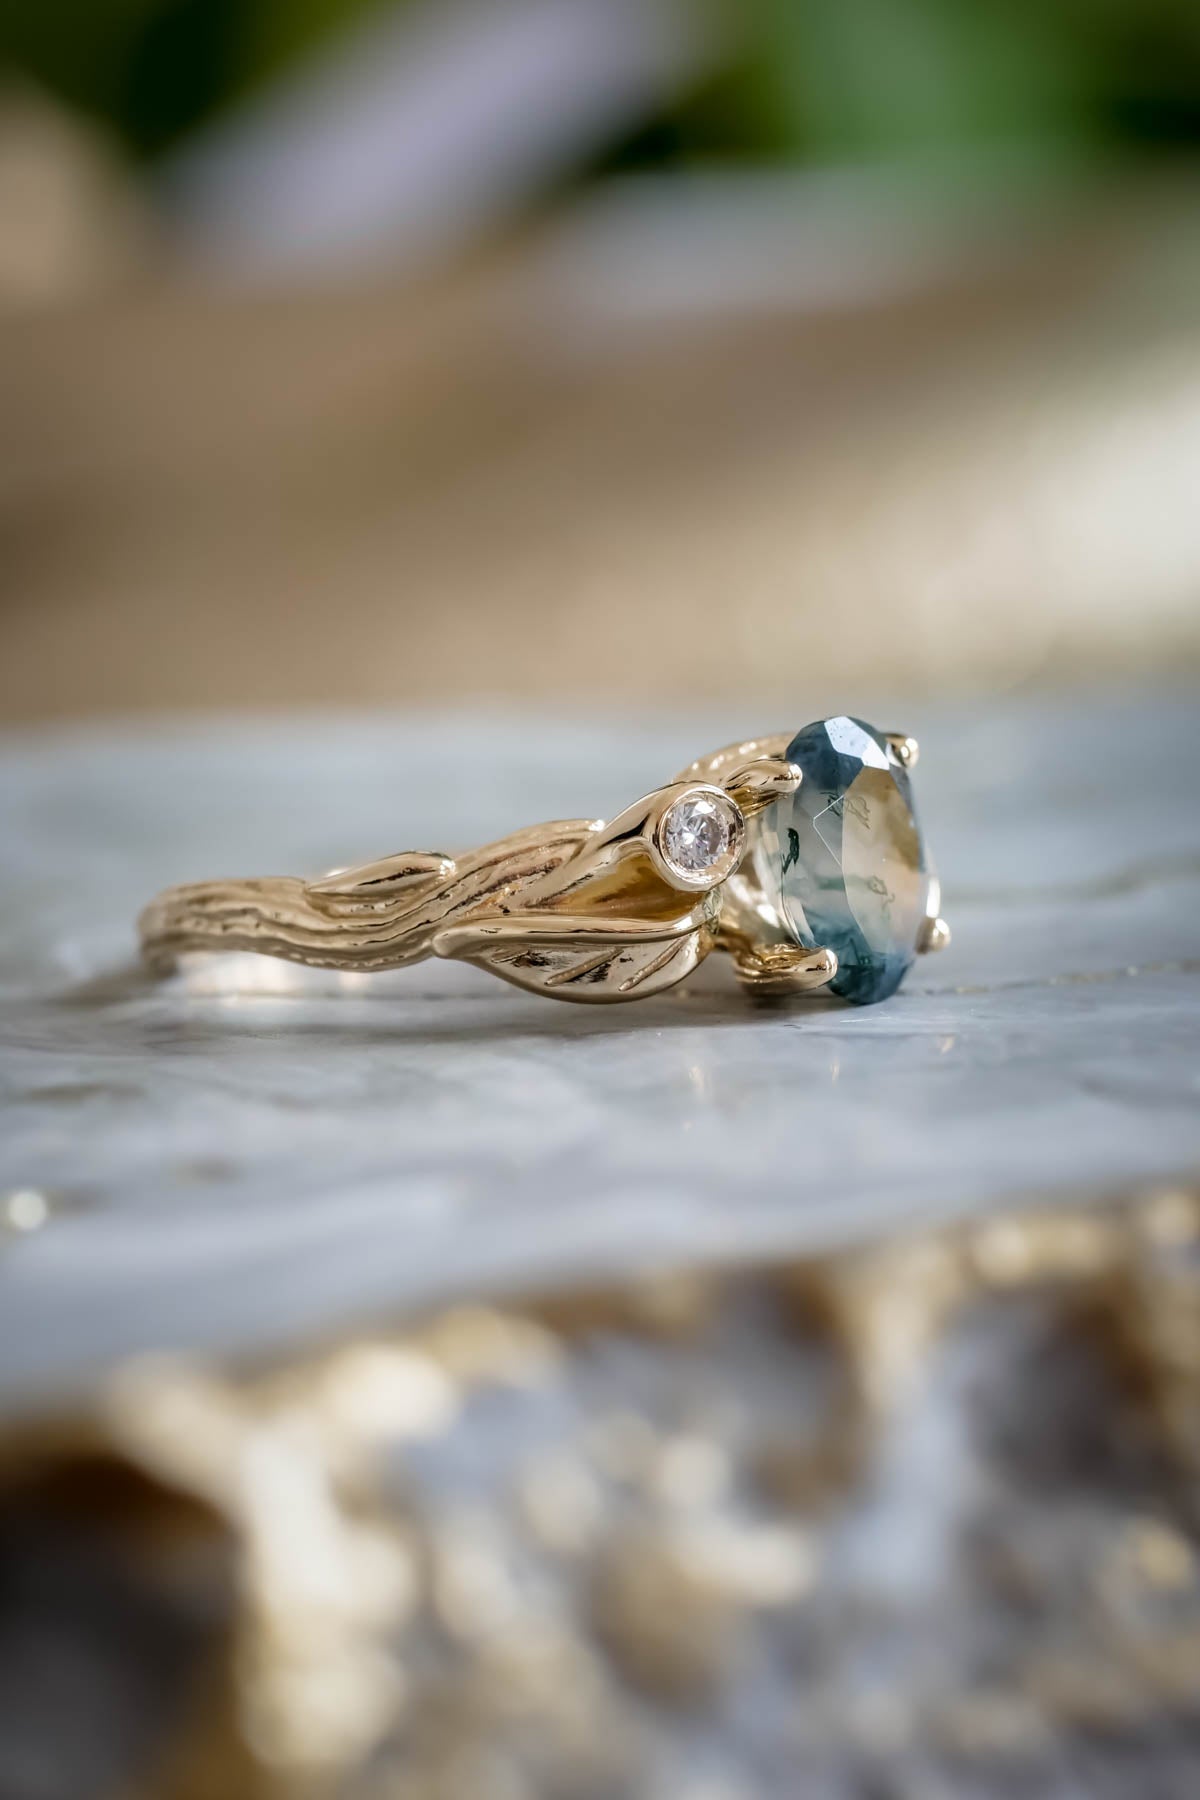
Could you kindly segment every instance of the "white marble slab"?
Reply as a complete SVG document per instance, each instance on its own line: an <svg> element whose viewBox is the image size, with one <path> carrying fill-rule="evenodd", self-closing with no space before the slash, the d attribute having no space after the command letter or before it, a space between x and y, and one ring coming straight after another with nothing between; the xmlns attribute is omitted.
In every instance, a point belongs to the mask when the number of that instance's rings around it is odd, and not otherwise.
<svg viewBox="0 0 1200 1800"><path fill-rule="evenodd" d="M726 715L618 724L469 717L180 724L9 738L0 749L0 1194L31 1186L51 1203L43 1229L0 1236L0 1406L23 1409L78 1389L126 1353L185 1345L246 1349L289 1343L447 1294L661 1263L817 1247L911 1220L998 1207L1017 1197L1104 1193L1188 1175L1200 1165L1200 708L1187 694L1041 699L880 719L921 734L918 797L943 876L953 949L919 964L899 997L870 1010L821 1002L754 1011L712 963L674 995L613 1011L551 1006L468 969L435 964L356 986L259 961L213 967L156 987L133 961L132 917L160 885L203 875L309 871L411 845L453 848L542 817L612 812L712 744L780 721ZM449 795L423 786L449 745L471 776Z"/></svg>

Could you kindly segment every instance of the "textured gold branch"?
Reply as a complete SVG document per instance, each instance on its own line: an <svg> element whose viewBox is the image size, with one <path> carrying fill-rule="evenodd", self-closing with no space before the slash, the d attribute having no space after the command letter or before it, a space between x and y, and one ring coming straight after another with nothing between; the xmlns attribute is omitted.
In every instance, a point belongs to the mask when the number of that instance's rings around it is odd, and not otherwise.
<svg viewBox="0 0 1200 1800"><path fill-rule="evenodd" d="M567 999L598 1000L660 990L692 970L711 947L720 896L710 892L685 907L653 865L644 837L655 821L655 805L643 801L613 822L574 821L524 830L458 860L430 853L406 853L310 883L288 877L203 883L172 889L147 906L139 923L144 954L153 968L168 970L181 955L196 951L252 951L316 967L367 972L403 967L433 955L477 962L510 982Z"/></svg>

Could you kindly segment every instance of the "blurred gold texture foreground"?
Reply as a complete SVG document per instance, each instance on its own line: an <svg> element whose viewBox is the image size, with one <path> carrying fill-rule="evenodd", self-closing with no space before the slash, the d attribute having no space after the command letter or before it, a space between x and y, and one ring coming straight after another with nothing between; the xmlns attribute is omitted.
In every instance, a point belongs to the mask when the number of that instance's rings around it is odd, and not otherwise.
<svg viewBox="0 0 1200 1800"><path fill-rule="evenodd" d="M1056 1795L1110 1758L1138 1794L1182 1795L1196 1760L1200 1657L1200 1198L1170 1189L1108 1210L1028 1212L771 1269L686 1274L502 1305L459 1305L286 1362L243 1368L193 1360L139 1359L116 1373L90 1416L7 1435L0 1505L10 1603L0 1661L0 1744L17 1772L40 1757L49 1793L70 1792L60 1721L79 1680L93 1680L109 1706L78 1721L95 1791L163 1800L349 1795L381 1800L510 1800L510 1796L747 1797L803 1790L846 1799L864 1792ZM30 1688L27 1658L36 1622L42 1678ZM72 1580L53 1574L68 1543Z"/></svg>

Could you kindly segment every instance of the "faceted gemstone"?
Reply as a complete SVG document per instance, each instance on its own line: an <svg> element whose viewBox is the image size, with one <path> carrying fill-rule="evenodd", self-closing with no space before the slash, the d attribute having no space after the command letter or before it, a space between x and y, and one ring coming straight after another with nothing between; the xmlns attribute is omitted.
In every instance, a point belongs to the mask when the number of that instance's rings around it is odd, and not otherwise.
<svg viewBox="0 0 1200 1800"><path fill-rule="evenodd" d="M667 860L685 875L698 876L717 866L728 853L733 837L737 818L733 805L717 796L709 797L701 795L681 797L668 810L662 824L662 847Z"/></svg>
<svg viewBox="0 0 1200 1800"><path fill-rule="evenodd" d="M864 1004L891 996L912 963L925 911L928 883L925 847L915 816L907 771L890 755L883 734L860 721L842 716L808 724L792 740L786 755L804 774L795 796L777 803L763 837L760 871L798 943L807 947L826 945L838 954L838 970L830 988L848 1000Z"/></svg>

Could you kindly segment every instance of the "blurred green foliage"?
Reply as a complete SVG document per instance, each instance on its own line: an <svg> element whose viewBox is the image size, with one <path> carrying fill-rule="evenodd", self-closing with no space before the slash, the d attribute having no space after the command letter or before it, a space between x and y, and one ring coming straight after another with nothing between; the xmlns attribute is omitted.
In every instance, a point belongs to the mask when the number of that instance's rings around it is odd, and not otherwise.
<svg viewBox="0 0 1200 1800"><path fill-rule="evenodd" d="M136 154L153 154L186 135L192 128L344 28L355 17L385 4L387 0L4 0L0 8L0 58L79 109L108 123Z"/></svg>
<svg viewBox="0 0 1200 1800"><path fill-rule="evenodd" d="M654 122L620 151L621 163L719 161L741 158L829 161L931 159L1000 148L1036 159L1178 149L1200 144L1200 0L724 0L734 25L732 55L712 80L667 117Z"/></svg>
<svg viewBox="0 0 1200 1800"><path fill-rule="evenodd" d="M750 27L735 111L739 131L756 130L765 149L831 158L895 154L957 144L1070 140L1110 142L1139 137L1200 137L1200 3L1196 0L743 0L742 15Z"/></svg>
<svg viewBox="0 0 1200 1800"><path fill-rule="evenodd" d="M1200 143L1200 0L694 0L725 11L730 49L725 65L704 86L638 134L622 156L639 162L715 158L890 158L990 144L1091 147L1170 146ZM366 13L415 0L4 0L0 8L0 57L72 104L108 122L135 153L151 156Z"/></svg>

